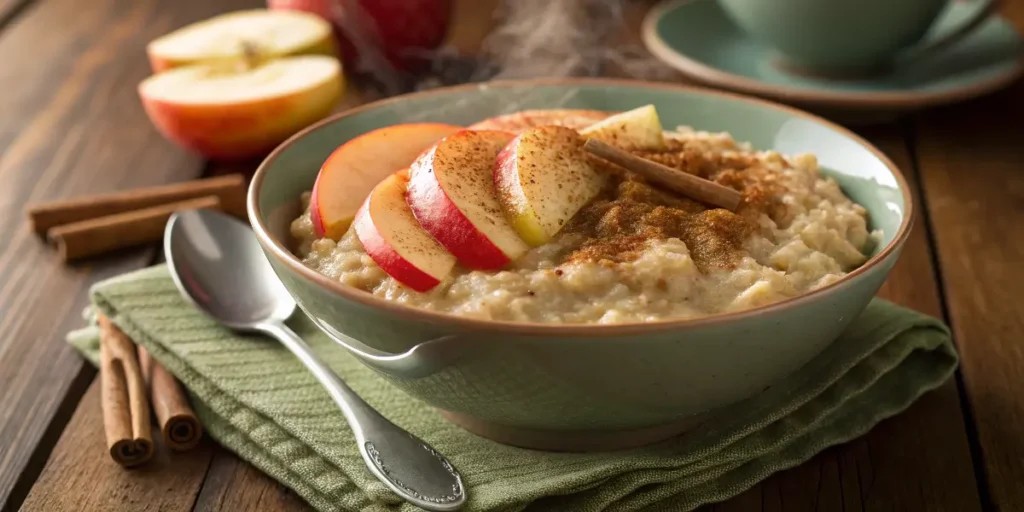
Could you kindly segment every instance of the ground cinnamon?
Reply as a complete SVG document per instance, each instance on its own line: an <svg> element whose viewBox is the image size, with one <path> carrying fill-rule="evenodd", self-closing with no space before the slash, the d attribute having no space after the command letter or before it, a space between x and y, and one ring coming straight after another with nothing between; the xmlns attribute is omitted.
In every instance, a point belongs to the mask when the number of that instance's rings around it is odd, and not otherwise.
<svg viewBox="0 0 1024 512"><path fill-rule="evenodd" d="M114 461L123 466L130 467L145 463L155 454L151 431L150 410L144 382L134 343L103 314L98 318L101 334L100 350L101 398L106 438L109 452Z"/></svg>
<svg viewBox="0 0 1024 512"><path fill-rule="evenodd" d="M190 405L181 385L173 375L150 355L141 344L138 348L138 356L143 377L146 383L150 398L150 403L156 416L164 444L175 451L185 451L197 446L202 436L201 425Z"/></svg>
<svg viewBox="0 0 1024 512"><path fill-rule="evenodd" d="M712 181L701 178L632 154L595 139L588 139L583 148L595 156L602 158L644 177L652 182L678 193L705 203L735 212L743 198L740 192Z"/></svg>
<svg viewBox="0 0 1024 512"><path fill-rule="evenodd" d="M54 227L48 230L47 238L58 247L59 252L64 260L68 261L104 253L113 250L153 243L161 239L167 221L174 212L192 209L203 209L224 210L218 196L207 196L199 198L164 204L148 208L79 221Z"/></svg>

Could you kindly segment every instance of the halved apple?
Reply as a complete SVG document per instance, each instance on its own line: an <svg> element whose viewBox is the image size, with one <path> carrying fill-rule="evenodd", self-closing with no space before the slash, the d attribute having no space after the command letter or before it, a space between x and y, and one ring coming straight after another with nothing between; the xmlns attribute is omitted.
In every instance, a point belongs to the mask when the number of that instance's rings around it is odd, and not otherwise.
<svg viewBox="0 0 1024 512"><path fill-rule="evenodd" d="M337 51L331 24L315 14L297 11L252 9L223 14L184 27L151 41L147 46L147 52L153 72L158 72L180 66L204 63L233 62L258 57L264 60L292 55L317 54L336 56Z"/></svg>
<svg viewBox="0 0 1024 512"><path fill-rule="evenodd" d="M493 130L510 132L516 134L533 127L550 125L565 126L579 130L587 127L608 117L612 114L603 111L575 109L539 109L537 110L526 110L514 113L488 118L472 125L468 128L475 130Z"/></svg>
<svg viewBox="0 0 1024 512"><path fill-rule="evenodd" d="M463 130L447 137L416 160L411 167L407 200L416 218L425 229L466 267L487 270L499 269L528 250L528 246L507 221L497 195L493 179L493 171L496 154L514 137L511 133L485 130L481 131Z"/></svg>
<svg viewBox="0 0 1024 512"><path fill-rule="evenodd" d="M357 210L369 192L384 178L400 169L409 167L420 154L443 138L464 128L452 125L437 123L410 123L390 126L373 130L348 141L336 149L326 160L322 166L312 191L310 207L314 232L320 237L327 237L337 240L347 231Z"/></svg>
<svg viewBox="0 0 1024 512"><path fill-rule="evenodd" d="M278 59L250 67L237 68L226 64L198 65L180 67L151 76L139 84L139 91L145 111L158 130L168 138L209 158L247 158L262 155L293 134L329 114L342 93L343 81L339 60L324 56L300 56Z"/></svg>
<svg viewBox="0 0 1024 512"><path fill-rule="evenodd" d="M448 252L423 229L414 217L405 199L408 176L406 169L384 178L371 192L357 212L353 225L356 234L367 253L382 270L404 285L418 292L425 292L437 285L450 273L457 259Z"/></svg>
<svg viewBox="0 0 1024 512"><path fill-rule="evenodd" d="M582 146L583 140L575 130L566 127L547 126L526 130L508 144L498 155L494 170L494 179L499 199L510 222L521 238L534 247L548 243L580 209L598 195L606 184L606 177L593 169Z"/></svg>
<svg viewBox="0 0 1024 512"><path fill-rule="evenodd" d="M656 149L663 149L665 145L662 128L656 109L653 105L648 105L614 115L580 130L580 134L586 138L595 138L612 145L624 148L649 150Z"/></svg>

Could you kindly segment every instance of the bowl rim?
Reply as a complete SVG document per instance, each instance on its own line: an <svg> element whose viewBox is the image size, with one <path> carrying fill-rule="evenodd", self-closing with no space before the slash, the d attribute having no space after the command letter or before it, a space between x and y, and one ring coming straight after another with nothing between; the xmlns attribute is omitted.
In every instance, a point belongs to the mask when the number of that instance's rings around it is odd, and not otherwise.
<svg viewBox="0 0 1024 512"><path fill-rule="evenodd" d="M516 334L545 336L606 337L677 330L711 326L800 306L832 292L863 275L893 255L908 238L915 212L909 185L897 166L881 151L866 140L840 125L796 108L735 93L677 84L613 78L543 78L496 81L466 84L401 95L375 101L331 115L293 135L273 150L258 167L251 181L247 195L247 215L260 244L281 263L307 280L346 299L374 309L381 310L418 322L477 331L500 331ZM282 153L306 135L327 125L357 114L411 98L421 98L435 95L478 90L484 88L522 87L528 85L614 86L665 90L717 97L771 109L819 123L853 140L868 150L886 166L898 183L905 205L903 218L896 234L889 243L862 265L826 286L786 299L754 308L687 319L668 319L651 322L633 322L613 324L574 323L562 324L479 319L413 307L389 301L331 279L304 265L283 243L270 233L259 211L259 193L268 170Z"/></svg>

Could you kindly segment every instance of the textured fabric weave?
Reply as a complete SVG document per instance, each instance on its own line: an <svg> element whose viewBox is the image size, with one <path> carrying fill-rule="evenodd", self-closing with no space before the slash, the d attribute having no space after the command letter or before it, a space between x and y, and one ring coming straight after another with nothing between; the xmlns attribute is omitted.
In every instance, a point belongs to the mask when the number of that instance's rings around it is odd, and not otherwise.
<svg viewBox="0 0 1024 512"><path fill-rule="evenodd" d="M795 375L757 397L726 409L721 415L681 437L647 447L621 452L589 454L546 453L505 446L474 436L449 423L428 406L394 388L320 334L304 316L298 313L290 324L353 389L388 418L417 435L448 456L463 474L470 498L467 511L557 510L562 511L685 511L738 494L774 472L800 464L827 447L858 437L883 419L901 411L923 393L940 385L954 372L958 361L947 328L936 320L876 298L843 336ZM303 497L318 510L418 510L403 503L368 473L340 412L311 375L277 341L232 333L200 313L180 297L164 266L156 266L99 283L92 291L93 303L184 383L208 435ZM91 326L69 334L70 342L95 363L98 347L97 329Z"/></svg>

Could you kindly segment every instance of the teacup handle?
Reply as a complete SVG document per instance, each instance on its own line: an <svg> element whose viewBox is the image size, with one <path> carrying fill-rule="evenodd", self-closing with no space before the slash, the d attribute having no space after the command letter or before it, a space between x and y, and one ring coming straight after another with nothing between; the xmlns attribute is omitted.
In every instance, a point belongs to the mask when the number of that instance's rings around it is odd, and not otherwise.
<svg viewBox="0 0 1024 512"><path fill-rule="evenodd" d="M906 50L899 55L899 60L916 60L936 53L961 40L979 27L985 21L997 12L1001 6L1003 0L980 0L980 5L975 13L967 19L952 27L946 29L922 43ZM960 0L951 0L955 2Z"/></svg>

